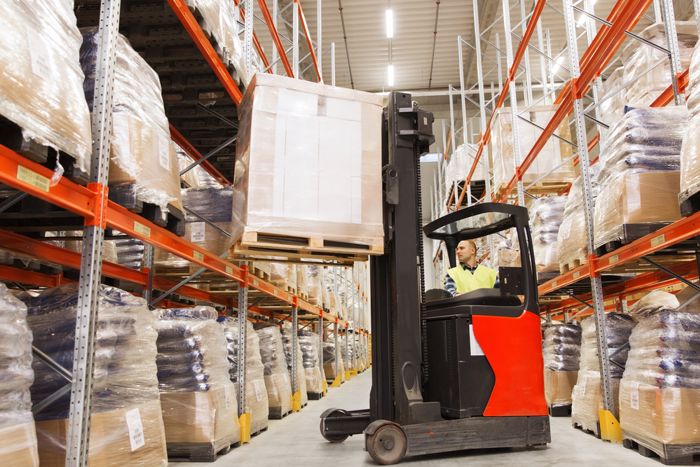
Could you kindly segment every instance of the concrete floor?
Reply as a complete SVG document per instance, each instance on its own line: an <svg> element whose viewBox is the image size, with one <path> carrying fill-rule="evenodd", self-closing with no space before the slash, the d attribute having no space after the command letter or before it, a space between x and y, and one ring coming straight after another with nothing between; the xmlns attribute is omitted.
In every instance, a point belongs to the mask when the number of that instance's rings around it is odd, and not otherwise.
<svg viewBox="0 0 700 467"><path fill-rule="evenodd" d="M235 449L210 465L218 467L229 466L339 467L363 465L375 465L364 450L364 440L362 436L351 437L342 444L329 444L319 435L319 416L326 408L335 407L349 409L366 408L371 384L371 372L367 371L336 389L329 390L328 396L320 401L312 401L299 413L293 414L280 421L270 421L269 430L254 438L251 443ZM642 457L637 452L599 440L571 427L569 418L552 418L551 422L552 442L547 448L525 451L502 450L480 451L469 451L407 459L402 464L414 466L454 466L468 464L472 466L525 466L534 465L538 467L557 466L583 467L588 466L661 466L658 461ZM204 464L179 462L169 464L174 467L200 466Z"/></svg>

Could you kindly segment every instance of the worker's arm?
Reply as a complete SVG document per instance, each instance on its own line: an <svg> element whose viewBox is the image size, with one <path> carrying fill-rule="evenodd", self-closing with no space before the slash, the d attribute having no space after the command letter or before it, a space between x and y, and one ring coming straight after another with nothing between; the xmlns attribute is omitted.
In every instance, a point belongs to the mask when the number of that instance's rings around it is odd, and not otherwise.
<svg viewBox="0 0 700 467"><path fill-rule="evenodd" d="M448 274L446 274L444 282L444 288L450 295L455 296L457 295L457 288L455 283L451 276Z"/></svg>

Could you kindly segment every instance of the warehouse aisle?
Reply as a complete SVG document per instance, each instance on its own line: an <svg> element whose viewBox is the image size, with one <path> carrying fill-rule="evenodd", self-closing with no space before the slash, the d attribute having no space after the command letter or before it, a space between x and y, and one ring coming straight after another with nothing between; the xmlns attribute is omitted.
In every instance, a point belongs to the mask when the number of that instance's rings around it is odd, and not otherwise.
<svg viewBox="0 0 700 467"><path fill-rule="evenodd" d="M324 441L318 432L319 417L323 410L330 407L357 409L366 407L371 383L371 371L366 371L337 389L329 391L329 395L320 401L312 401L299 413L291 415L280 421L270 421L270 430L253 439L252 443L236 449L209 465L220 467L248 466L321 467L339 467L363 465L373 465L364 449L362 436L352 437L342 444L331 444ZM657 461L645 458L620 446L602 442L571 427L568 418L552 420L553 443L546 449L520 452L514 455L513 451L464 452L407 460L402 465L421 466L455 466L467 463L471 466L491 466L536 465L540 467L569 465L573 462L581 466L606 466L611 465L656 466L660 465ZM207 464L177 462L169 464L174 467L200 467Z"/></svg>

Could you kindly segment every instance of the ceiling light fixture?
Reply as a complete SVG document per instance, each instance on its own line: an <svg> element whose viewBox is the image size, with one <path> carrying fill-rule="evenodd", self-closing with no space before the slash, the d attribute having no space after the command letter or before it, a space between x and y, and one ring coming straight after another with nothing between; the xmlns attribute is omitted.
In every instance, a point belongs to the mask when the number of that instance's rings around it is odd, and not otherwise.
<svg viewBox="0 0 700 467"><path fill-rule="evenodd" d="M386 37L390 39L394 37L394 21L393 10L389 8L389 9L386 10L385 14L386 36Z"/></svg>
<svg viewBox="0 0 700 467"><path fill-rule="evenodd" d="M393 64L389 64L387 68L387 83L389 87L393 87L395 81L394 66Z"/></svg>

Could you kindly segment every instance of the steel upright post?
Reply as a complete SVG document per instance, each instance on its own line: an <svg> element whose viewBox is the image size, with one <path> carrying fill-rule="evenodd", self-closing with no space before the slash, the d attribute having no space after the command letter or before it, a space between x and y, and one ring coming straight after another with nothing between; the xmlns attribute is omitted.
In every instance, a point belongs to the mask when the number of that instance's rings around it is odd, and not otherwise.
<svg viewBox="0 0 700 467"><path fill-rule="evenodd" d="M88 465L92 389L96 332L104 234L106 197L112 128L113 91L116 55L116 43L118 36L121 0L101 0L98 33L98 54L95 75L93 109L91 116L92 140L92 155L89 187L94 188L96 195L95 218L85 222L81 259L75 331L71 390L65 464L70 467L84 466Z"/></svg>
<svg viewBox="0 0 700 467"><path fill-rule="evenodd" d="M297 353L298 341L298 306L295 300L292 310L292 326L290 347L291 365L291 381L293 397L292 402L292 410L295 412L301 410L301 403L300 384L298 376L298 357Z"/></svg>
<svg viewBox="0 0 700 467"><path fill-rule="evenodd" d="M318 71L320 76L323 76L322 68L323 60L322 34L322 0L317 0L317 12L316 10L317 18L317 34L316 53L318 61Z"/></svg>
<svg viewBox="0 0 700 467"><path fill-rule="evenodd" d="M252 73L253 69L253 39L254 17L254 13L253 0L245 0L245 9L246 13L244 21L245 26L244 35L244 41L243 46L244 52L245 66L248 73Z"/></svg>
<svg viewBox="0 0 700 467"><path fill-rule="evenodd" d="M148 275L148 279L146 288L144 290L144 298L149 305L152 302L153 296L154 263L154 247L146 242L144 245L143 268L147 271Z"/></svg>
<svg viewBox="0 0 700 467"><path fill-rule="evenodd" d="M587 40L587 44L590 45L593 41L597 32L597 28L595 22L584 16L585 18L585 23ZM596 103L600 102L600 89L602 85L602 80L599 75L593 82L591 89L592 89L593 101ZM594 5L595 1L591 0L583 0L583 6L586 11L595 14ZM598 129L600 136L600 142L601 148L607 138L608 128L602 127ZM600 114L600 108L597 104L594 109L594 116L597 121L601 121ZM611 122L602 122L605 123L613 123Z"/></svg>
<svg viewBox="0 0 700 467"><path fill-rule="evenodd" d="M593 299L593 303L603 396L604 416L600 418L601 434L604 439L621 440L621 433L614 412L614 401L607 341L606 319L603 298L602 285L600 275L592 274L590 279ZM591 177L584 109L581 95L574 95L573 110L583 185L584 212L587 236L587 243L590 261L592 261L594 249L593 224L593 201L591 185ZM579 57L572 0L563 0L566 33L571 79L575 81L580 77Z"/></svg>
<svg viewBox="0 0 700 467"><path fill-rule="evenodd" d="M273 52L272 59L272 73L277 75L277 64L279 60L279 53L276 46L275 47L274 39L271 39L272 43L271 47ZM279 13L279 0L273 0L272 15L273 26L277 31L277 21Z"/></svg>
<svg viewBox="0 0 700 467"><path fill-rule="evenodd" d="M248 264L241 265L241 281L239 282L238 303L238 316L237 316L239 332L238 333L238 364L237 369L238 391L238 412L241 429L241 442L250 442L250 424L251 422L250 415L247 410L246 387L246 373L247 323L248 299L248 275L249 271Z"/></svg>
<svg viewBox="0 0 700 467"><path fill-rule="evenodd" d="M486 112L483 69L482 55L480 38L481 36L479 20L479 10L477 2L473 2L475 40L475 49L477 73L477 81L480 111L480 130L482 137L486 134L487 128ZM485 200L489 203L492 199L490 153L489 146L485 144L483 154L481 160L485 168ZM491 82L491 99L495 104L493 85ZM492 240L489 236L489 249L491 252Z"/></svg>
<svg viewBox="0 0 700 467"><path fill-rule="evenodd" d="M529 47L526 47L523 59L525 70L525 80L524 93L526 106L531 106L533 102L532 81L531 65L530 62ZM527 27L525 4L525 0L519 0L522 36L524 37Z"/></svg>
<svg viewBox="0 0 700 467"><path fill-rule="evenodd" d="M515 78L517 74L517 68L513 69L514 60L512 43L509 0L502 0L502 13L504 25L504 35L506 51L506 61L509 72L508 80L510 81L509 92L510 90L510 101L512 125L512 144L514 164L514 174L520 165L522 159L521 155L520 142L518 134L519 121L518 116L517 89ZM518 203L521 207L525 205L522 177L518 177L517 187L518 193Z"/></svg>
<svg viewBox="0 0 700 467"><path fill-rule="evenodd" d="M319 355L318 362L320 373L323 377L322 378L322 392L325 393L326 391L326 381L324 369L324 357L323 353L324 337L324 319L322 314L319 318L318 323L319 345L318 343Z"/></svg>
<svg viewBox="0 0 700 467"><path fill-rule="evenodd" d="M460 91L461 103L462 123L463 147L465 151L464 155L465 159L467 156L466 151L469 138L467 128L466 105L465 85L463 61L462 36L457 36L458 54L460 78ZM471 183L467 184L467 206L471 206L472 202ZM453 155L454 153L456 148L453 148Z"/></svg>
<svg viewBox="0 0 700 467"><path fill-rule="evenodd" d="M331 42L331 82L332 86L336 86L336 77L335 56L335 42Z"/></svg>
<svg viewBox="0 0 700 467"><path fill-rule="evenodd" d="M670 60L672 85L675 105L682 105L686 103L683 95L679 90L678 77L681 72L681 67L679 46L676 28L673 0L662 0L663 15L667 45Z"/></svg>
<svg viewBox="0 0 700 467"><path fill-rule="evenodd" d="M292 0L294 4L292 5L293 11L293 61L292 65L293 69L293 76L298 79L300 79L299 72L299 12L296 4L297 0Z"/></svg>

